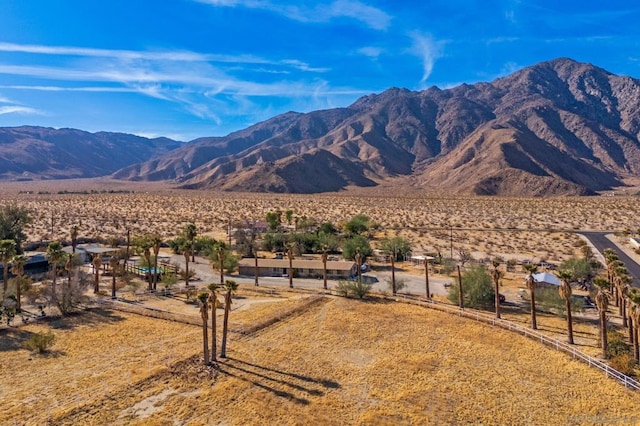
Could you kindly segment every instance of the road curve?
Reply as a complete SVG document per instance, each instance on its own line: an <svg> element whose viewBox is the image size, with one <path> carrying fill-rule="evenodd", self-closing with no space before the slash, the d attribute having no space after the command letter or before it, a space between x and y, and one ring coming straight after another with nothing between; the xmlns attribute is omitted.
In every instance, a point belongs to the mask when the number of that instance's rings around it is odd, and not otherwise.
<svg viewBox="0 0 640 426"><path fill-rule="evenodd" d="M632 279L633 277L632 286L640 288L640 264L630 257L615 244L606 237L606 235L612 232L580 232L580 234L587 238L601 254L607 248L611 248L618 256L627 268Z"/></svg>

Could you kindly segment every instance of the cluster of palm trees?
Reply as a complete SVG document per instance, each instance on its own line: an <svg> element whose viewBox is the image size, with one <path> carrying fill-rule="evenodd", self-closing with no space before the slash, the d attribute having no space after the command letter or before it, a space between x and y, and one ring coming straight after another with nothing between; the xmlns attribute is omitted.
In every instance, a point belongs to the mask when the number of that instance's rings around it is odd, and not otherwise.
<svg viewBox="0 0 640 426"><path fill-rule="evenodd" d="M199 294L198 298L200 305L200 313L202 321L203 335L203 346L204 362L206 366L217 363L217 330L216 311L219 302L217 296L218 290L225 289L224 298L224 310L222 336L220 355L221 358L226 358L228 327L228 320L233 294L238 288L238 284L232 280L226 280L223 285L212 283L208 285L208 292L204 291ZM209 352L208 334L209 314L209 310L211 310L211 352Z"/></svg>
<svg viewBox="0 0 640 426"><path fill-rule="evenodd" d="M5 240L0 240L0 260L3 266L3 284L2 303L0 306L0 318L5 315L8 325L16 314L21 312L21 290L24 273L24 266L27 261L27 257L18 253L16 241L7 239ZM8 280L9 267L11 267L11 271L16 277L16 294L9 294L9 278Z"/></svg>
<svg viewBox="0 0 640 426"><path fill-rule="evenodd" d="M629 341L633 346L634 358L636 363L640 363L639 331L640 323L640 289L631 287L631 283L632 279L626 267L613 250L609 248L604 250L603 254L605 258L608 284L607 289L613 293L608 297L613 298L614 306L618 307L618 313L621 317L623 327L627 328Z"/></svg>

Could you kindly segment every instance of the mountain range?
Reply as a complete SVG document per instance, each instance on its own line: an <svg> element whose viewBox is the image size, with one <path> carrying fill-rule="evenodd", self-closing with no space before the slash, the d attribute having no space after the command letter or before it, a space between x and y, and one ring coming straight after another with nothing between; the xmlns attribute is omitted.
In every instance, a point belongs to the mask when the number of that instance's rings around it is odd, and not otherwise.
<svg viewBox="0 0 640 426"><path fill-rule="evenodd" d="M593 65L562 58L528 67L492 82L463 85L444 90L434 87L421 91L394 88L361 98L348 107L301 113L289 112L223 137L202 138L183 144L165 139L137 140L140 149L116 170L84 170L86 177L112 173L113 178L135 180L169 180L181 188L241 191L308 193L338 191L352 186L363 187L392 182L425 191L517 196L586 195L623 186L626 180L640 175L640 80L615 75ZM100 133L91 135L92 146L87 154L98 150L97 146L110 144L130 153L136 136ZM49 177L55 177L55 171L79 169L71 157L60 157L55 165L33 158L29 171L35 175L40 168ZM14 129L0 129L0 176L8 163L17 177L27 162L11 162L5 153L6 132L18 132ZM56 132L68 134L80 131L48 129L55 145L59 139Z"/></svg>

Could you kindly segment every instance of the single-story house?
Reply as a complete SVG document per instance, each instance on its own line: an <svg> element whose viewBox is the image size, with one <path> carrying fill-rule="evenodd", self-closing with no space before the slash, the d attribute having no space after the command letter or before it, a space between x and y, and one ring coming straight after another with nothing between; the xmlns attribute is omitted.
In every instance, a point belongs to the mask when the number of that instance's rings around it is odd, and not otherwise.
<svg viewBox="0 0 640 426"><path fill-rule="evenodd" d="M76 255L85 263L90 262L94 256L99 254L103 256L103 263L108 263L108 257L114 253L118 252L120 248L102 247L94 245L80 245L76 247ZM63 251L67 253L72 253L73 250L71 246L63 247Z"/></svg>
<svg viewBox="0 0 640 426"><path fill-rule="evenodd" d="M556 275L546 272L540 272L542 273L533 274L534 281L538 284L543 284L554 286L561 286L561 281Z"/></svg>
<svg viewBox="0 0 640 426"><path fill-rule="evenodd" d="M276 277L288 276L289 272L289 259L274 259L258 258L258 275ZM294 271L294 276L302 278L321 278L323 275L323 264L321 260L298 259L293 259L292 264ZM357 266L355 262L351 261L327 261L327 278L334 279L347 279L357 274ZM239 263L239 275L250 276L255 276L255 258L242 258Z"/></svg>
<svg viewBox="0 0 640 426"><path fill-rule="evenodd" d="M434 260L435 258L431 256L421 255L411 255L409 259L413 262L414 266L423 266L425 260L429 261L430 260Z"/></svg>

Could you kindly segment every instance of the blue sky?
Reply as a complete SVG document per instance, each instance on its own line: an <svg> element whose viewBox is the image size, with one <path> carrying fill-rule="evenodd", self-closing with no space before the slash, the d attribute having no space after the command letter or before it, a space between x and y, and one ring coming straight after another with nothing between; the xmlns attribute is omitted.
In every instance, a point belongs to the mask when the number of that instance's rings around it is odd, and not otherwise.
<svg viewBox="0 0 640 426"><path fill-rule="evenodd" d="M640 6L630 1L543 1L509 0L362 1L354 0L302 1L257 0L0 0L0 126L35 125L124 132L148 136L165 136L187 141L201 136L220 136L290 110L302 112L348 105L361 96L394 87L420 90L435 85L445 89L463 83L489 81L538 62L564 56L592 63L617 74L640 77Z"/></svg>

